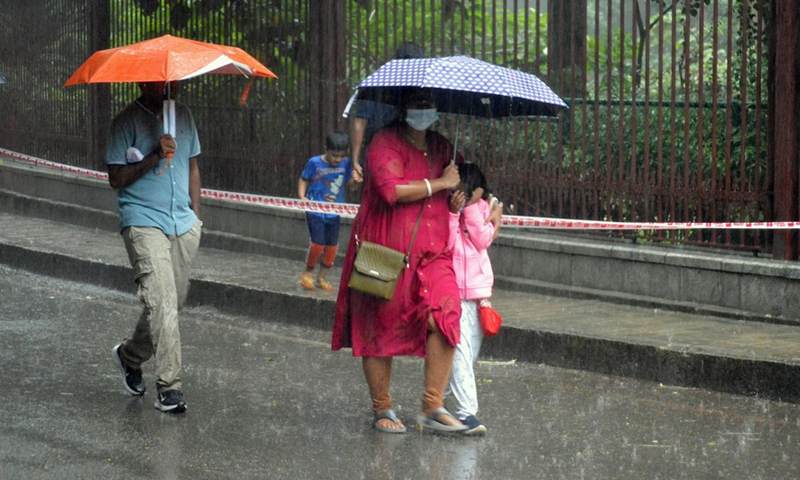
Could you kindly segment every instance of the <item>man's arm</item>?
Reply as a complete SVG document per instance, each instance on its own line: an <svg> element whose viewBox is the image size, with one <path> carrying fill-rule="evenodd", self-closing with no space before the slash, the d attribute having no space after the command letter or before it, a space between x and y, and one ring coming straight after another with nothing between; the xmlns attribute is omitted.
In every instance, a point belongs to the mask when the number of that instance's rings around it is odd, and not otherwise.
<svg viewBox="0 0 800 480"><path fill-rule="evenodd" d="M160 151L157 149L143 158L142 162L121 165L115 164L108 164L108 170L109 182L112 188L117 189L131 185L149 171L155 169L158 165L161 159Z"/></svg>
<svg viewBox="0 0 800 480"><path fill-rule="evenodd" d="M161 137L159 147L144 157L144 159L140 162L129 164L108 164L109 182L112 188L117 189L125 187L130 185L141 178L147 172L156 168L161 160L169 153L174 153L176 146L174 139L168 134Z"/></svg>
<svg viewBox="0 0 800 480"><path fill-rule="evenodd" d="M354 171L359 176L355 178L363 178L363 171L360 162L362 145L367 124L367 120L364 118L355 117L351 124L350 140L352 153L352 166Z"/></svg>
<svg viewBox="0 0 800 480"><path fill-rule="evenodd" d="M350 168L348 172L349 177L346 181L347 188L354 190L363 182L363 178L361 174L360 174L355 170L355 166L352 159L350 163Z"/></svg>
<svg viewBox="0 0 800 480"><path fill-rule="evenodd" d="M197 157L190 158L189 179L189 192L192 209L198 218L199 220L201 218L200 214L201 198L201 179Z"/></svg>

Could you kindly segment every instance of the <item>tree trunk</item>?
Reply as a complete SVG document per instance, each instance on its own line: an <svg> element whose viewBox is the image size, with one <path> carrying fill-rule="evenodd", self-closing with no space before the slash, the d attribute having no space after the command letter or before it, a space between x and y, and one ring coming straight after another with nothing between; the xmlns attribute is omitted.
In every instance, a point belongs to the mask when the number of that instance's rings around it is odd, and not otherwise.
<svg viewBox="0 0 800 480"><path fill-rule="evenodd" d="M770 150L773 164L774 186L773 207L776 221L799 221L800 199L798 195L800 180L800 81L800 54L800 6L796 0L776 0L773 6L769 41L770 45L769 74L769 111L773 113L769 120L768 133L772 146ZM777 231L774 237L773 258L787 260L798 260L799 248L797 230Z"/></svg>
<svg viewBox="0 0 800 480"><path fill-rule="evenodd" d="M548 2L548 53L547 57L548 69L547 76L548 82L555 91L564 97L573 98L582 98L585 92L586 45L587 27L587 9L586 0L559 0Z"/></svg>
<svg viewBox="0 0 800 480"><path fill-rule="evenodd" d="M309 26L308 30L309 68L309 111L310 117L308 141L308 156L318 155L323 151L327 134L335 130L344 130L346 126L342 113L349 97L345 80L346 67L345 60L345 2L330 0L309 2Z"/></svg>

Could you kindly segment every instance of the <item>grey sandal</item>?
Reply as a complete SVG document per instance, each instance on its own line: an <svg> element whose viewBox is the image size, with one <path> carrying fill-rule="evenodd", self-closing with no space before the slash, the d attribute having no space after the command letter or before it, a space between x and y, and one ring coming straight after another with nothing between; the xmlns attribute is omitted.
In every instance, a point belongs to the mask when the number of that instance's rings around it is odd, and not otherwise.
<svg viewBox="0 0 800 480"><path fill-rule="evenodd" d="M451 413L444 408L439 408L426 416L421 414L417 416L417 424L423 429L429 429L435 432L442 433L455 433L462 432L468 429L468 427L460 423L456 426L452 426L442 422L439 419L440 415L446 415L455 418Z"/></svg>
<svg viewBox="0 0 800 480"><path fill-rule="evenodd" d="M373 422L373 427L381 432L387 433L400 434L408 432L405 426L401 428L390 428L380 425L378 422L383 419L388 419L396 425L400 423L398 418L395 413L392 409L383 412L378 414L375 414Z"/></svg>

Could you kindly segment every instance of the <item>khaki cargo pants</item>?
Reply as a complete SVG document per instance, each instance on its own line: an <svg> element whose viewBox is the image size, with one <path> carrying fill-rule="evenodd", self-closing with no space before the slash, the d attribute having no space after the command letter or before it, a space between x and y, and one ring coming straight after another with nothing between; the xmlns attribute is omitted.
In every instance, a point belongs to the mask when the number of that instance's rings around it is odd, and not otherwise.
<svg viewBox="0 0 800 480"><path fill-rule="evenodd" d="M190 265L199 247L201 232L201 222L197 221L189 231L180 236L167 236L159 228L141 227L128 227L123 230L122 234L130 262L134 270L138 296L145 306L132 335L123 342L122 353L127 364L135 368L141 368L142 363L155 356L155 367L156 383L158 391L171 390L181 390L182 386L179 376L181 365L181 348L178 317L178 310L184 302L188 293Z"/></svg>

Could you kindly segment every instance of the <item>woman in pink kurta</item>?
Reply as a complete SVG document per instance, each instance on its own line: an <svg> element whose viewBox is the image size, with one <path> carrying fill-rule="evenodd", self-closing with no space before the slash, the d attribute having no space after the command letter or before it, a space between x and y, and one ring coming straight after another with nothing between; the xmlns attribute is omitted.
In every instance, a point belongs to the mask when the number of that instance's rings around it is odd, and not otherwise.
<svg viewBox="0 0 800 480"><path fill-rule="evenodd" d="M453 268L451 252L448 247L449 190L459 185L458 168L452 164L454 150L452 144L441 135L418 121L412 128L410 115L425 109L430 114L432 100L420 90L407 99L399 114L407 121L382 129L372 139L366 157L365 187L343 266L332 339L332 350L351 347L355 356L361 357L373 404L375 427L384 432L404 432L405 428L393 411L389 390L392 357L398 355L425 356L425 386L420 423L436 430L459 431L462 425L444 409L443 393L450 373L455 346L460 338L460 301ZM347 285L356 254L355 235L357 231L361 239L381 244L406 253L420 210L422 214L420 225L412 246L408 268L401 273L393 299L386 301L349 289Z"/></svg>

